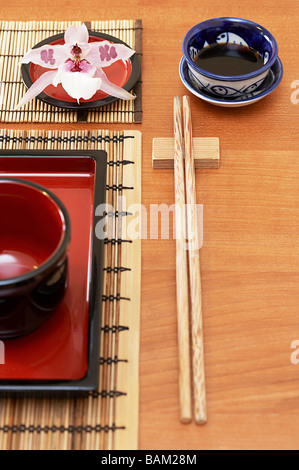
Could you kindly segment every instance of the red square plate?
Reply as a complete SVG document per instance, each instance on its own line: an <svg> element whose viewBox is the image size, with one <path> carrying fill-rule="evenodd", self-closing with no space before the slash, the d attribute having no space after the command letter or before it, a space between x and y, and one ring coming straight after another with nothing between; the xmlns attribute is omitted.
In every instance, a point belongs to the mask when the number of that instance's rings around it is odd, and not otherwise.
<svg viewBox="0 0 299 470"><path fill-rule="evenodd" d="M4 341L5 363L0 365L0 391L14 391L18 392L55 390L60 391L84 391L96 389L98 385L100 328L100 322L102 297L103 249L104 241L95 237L95 207L104 203L106 186L106 153L102 151L0 151L0 176L20 178L41 184L57 195L67 208L71 221L71 241L69 253L69 283L64 300L53 317L35 332L24 337Z"/></svg>

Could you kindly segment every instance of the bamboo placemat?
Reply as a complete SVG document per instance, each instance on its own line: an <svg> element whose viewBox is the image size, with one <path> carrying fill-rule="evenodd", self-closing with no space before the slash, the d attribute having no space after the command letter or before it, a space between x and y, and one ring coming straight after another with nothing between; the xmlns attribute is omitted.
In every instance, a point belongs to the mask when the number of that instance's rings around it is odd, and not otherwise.
<svg viewBox="0 0 299 470"><path fill-rule="evenodd" d="M82 22L40 21L21 22L1 21L0 27L0 122L48 122L57 123L80 122L103 123L137 123L142 121L142 110L141 77L133 89L137 99L130 101L119 100L106 107L99 108L89 112L79 112L66 110L52 106L35 99L28 103L21 110L13 111L26 89L21 79L19 61L28 49L49 36L64 32L70 24L79 26ZM101 32L117 37L125 42L135 50L141 61L141 48L142 20L116 20L114 21L99 21L85 22L88 28L94 31Z"/></svg>
<svg viewBox="0 0 299 470"><path fill-rule="evenodd" d="M141 204L141 133L137 131L114 132L110 131L75 131L71 132L51 131L30 131L0 130L0 149L102 149L107 151L108 156L107 179L107 201L115 210L115 217L108 218L110 225L109 239L105 240L104 288L101 336L100 371L100 378L98 391L85 398L0 398L0 450L55 449L65 450L136 449L138 444L139 348L141 252L141 240L131 240L123 237L123 218L128 225L134 217L127 209L133 204ZM126 200L121 205L119 196L125 196Z"/></svg>

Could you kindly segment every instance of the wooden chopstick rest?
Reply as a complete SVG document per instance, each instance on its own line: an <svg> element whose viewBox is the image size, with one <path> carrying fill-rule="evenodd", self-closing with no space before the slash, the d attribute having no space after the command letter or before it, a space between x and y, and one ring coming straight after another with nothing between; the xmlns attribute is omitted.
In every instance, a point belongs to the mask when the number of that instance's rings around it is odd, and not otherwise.
<svg viewBox="0 0 299 470"><path fill-rule="evenodd" d="M201 137L199 138L193 138L194 158L195 169L219 169L220 157L219 138L215 137ZM174 169L174 138L153 138L152 155L152 165L154 169ZM184 152L184 141L183 143L183 154Z"/></svg>

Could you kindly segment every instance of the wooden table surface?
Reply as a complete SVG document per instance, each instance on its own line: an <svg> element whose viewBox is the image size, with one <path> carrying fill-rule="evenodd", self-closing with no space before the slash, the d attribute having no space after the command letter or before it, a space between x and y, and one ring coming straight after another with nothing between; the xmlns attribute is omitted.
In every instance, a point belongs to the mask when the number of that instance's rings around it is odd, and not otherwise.
<svg viewBox="0 0 299 470"><path fill-rule="evenodd" d="M299 94L290 85L299 78L298 52L299 2L294 0L232 1L228 4L219 0L198 4L176 0L126 1L91 0L84 2L77 0L12 0L0 3L0 20L73 20L141 18L143 23L143 124L126 126L141 130L143 137L143 203L149 208L150 204L172 204L174 200L173 172L169 170L153 170L151 163L152 137L171 137L173 133L173 95L190 94L194 136L219 136L221 149L221 166L219 170L203 170L197 173L197 202L204 205L204 244L201 250L208 418L208 424L204 427L180 424L178 416L178 361L176 327L175 267L175 242L171 240L144 240L142 252L142 288L140 386L140 449L299 449L299 365L291 364L291 343L299 338L299 154L298 143L299 105L295 104ZM201 101L189 93L181 83L178 72L183 36L193 25L203 20L218 16L237 16L253 20L267 27L276 37L284 70L283 82L273 94L252 106L238 109L218 108ZM41 128L38 124L22 124L17 128ZM106 125L101 128L122 129L123 125ZM2 122L1 127L15 127Z"/></svg>

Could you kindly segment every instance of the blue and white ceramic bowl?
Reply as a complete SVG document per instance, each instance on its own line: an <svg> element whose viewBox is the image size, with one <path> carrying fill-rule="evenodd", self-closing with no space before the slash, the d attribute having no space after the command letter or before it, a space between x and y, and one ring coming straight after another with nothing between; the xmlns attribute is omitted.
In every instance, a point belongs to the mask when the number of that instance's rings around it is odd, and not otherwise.
<svg viewBox="0 0 299 470"><path fill-rule="evenodd" d="M243 19L230 17L223 17L207 20L198 24L189 30L183 41L183 54L187 62L189 69L197 83L199 87L218 97L237 97L252 92L262 84L272 66L276 61L278 56L278 48L276 40L270 32L263 27L251 21ZM218 75L209 72L201 68L194 63L194 58L199 51L214 43L235 43L251 47L260 53L263 59L264 65L259 69L248 74L232 76Z"/></svg>
<svg viewBox="0 0 299 470"><path fill-rule="evenodd" d="M199 98L209 103L217 106L234 108L246 106L255 103L268 95L274 91L282 80L283 72L283 67L279 57L270 69L267 76L261 85L252 92L236 97L221 97L223 96L218 97L199 87L198 84L193 75L188 67L186 59L182 57L179 68L179 72L182 82L189 91Z"/></svg>

